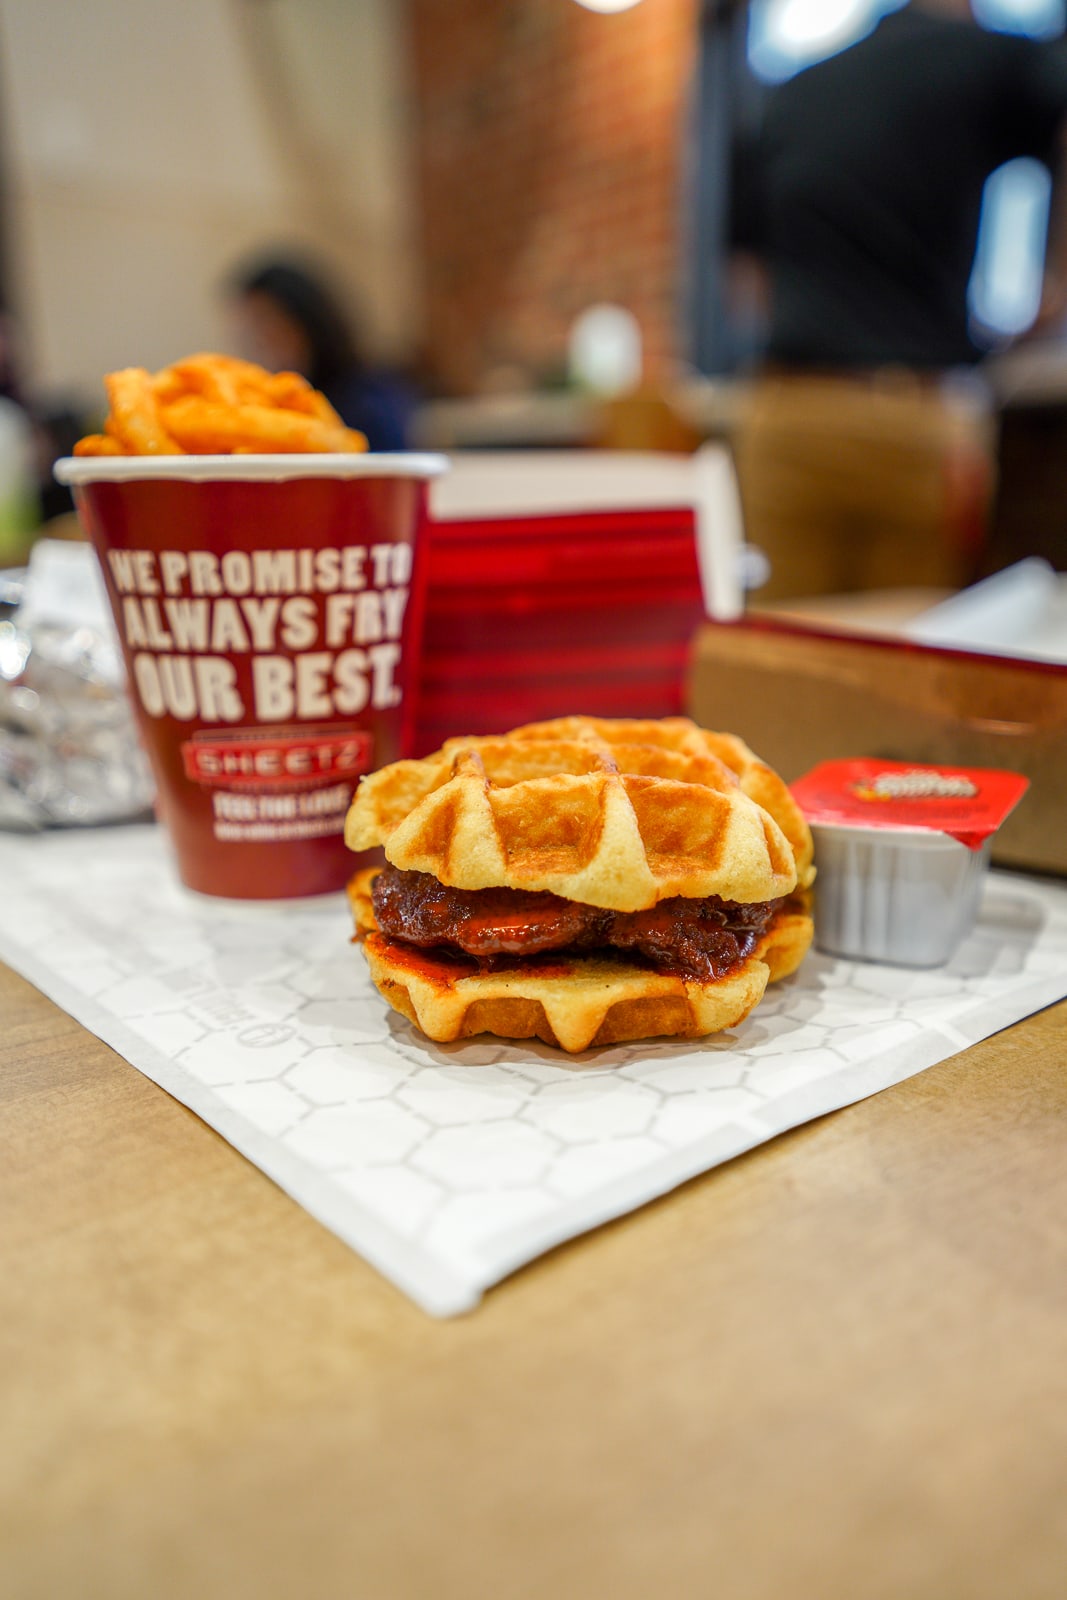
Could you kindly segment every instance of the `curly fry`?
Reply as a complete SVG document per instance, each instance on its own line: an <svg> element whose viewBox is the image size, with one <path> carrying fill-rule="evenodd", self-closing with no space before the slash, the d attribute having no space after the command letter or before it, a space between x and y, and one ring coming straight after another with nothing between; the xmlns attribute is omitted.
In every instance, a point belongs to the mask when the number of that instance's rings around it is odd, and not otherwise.
<svg viewBox="0 0 1067 1600"><path fill-rule="evenodd" d="M266 396L271 404L275 406L313 416L318 414L315 404L317 393L302 375L291 372L280 372L271 376L266 387Z"/></svg>
<svg viewBox="0 0 1067 1600"><path fill-rule="evenodd" d="M141 455L181 454L181 447L167 432L161 420L159 406L153 387L151 375L143 368L130 368L106 375L105 381L110 407L107 432L117 436L126 453Z"/></svg>
<svg viewBox="0 0 1067 1600"><path fill-rule="evenodd" d="M162 410L166 428L185 450L191 453L229 453L241 446L266 453L309 453L351 452L353 448L347 430L328 427L316 418L300 413L251 404L227 407L191 396L176 401Z"/></svg>
<svg viewBox="0 0 1067 1600"><path fill-rule="evenodd" d="M273 373L241 358L198 352L152 374L141 368L128 368L104 378L111 408L102 433L88 436L74 448L77 455L219 454L364 452L368 446L364 436L346 425L327 399L297 372Z"/></svg>
<svg viewBox="0 0 1067 1600"><path fill-rule="evenodd" d="M73 455L78 456L120 456L124 453L119 442L106 434L91 434L78 441L73 448Z"/></svg>

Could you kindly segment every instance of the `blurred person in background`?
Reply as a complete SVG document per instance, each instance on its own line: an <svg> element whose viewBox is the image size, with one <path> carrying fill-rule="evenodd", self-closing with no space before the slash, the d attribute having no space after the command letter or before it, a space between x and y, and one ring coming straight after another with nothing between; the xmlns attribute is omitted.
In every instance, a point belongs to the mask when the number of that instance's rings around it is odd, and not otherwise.
<svg viewBox="0 0 1067 1600"><path fill-rule="evenodd" d="M910 584L957 586L977 563L992 480L992 427L981 408L955 400L945 374L975 364L983 354L968 323L968 286L976 251L984 183L999 165L1018 156L1034 156L1053 169L1054 186L1041 325L1062 317L1067 307L1067 230L1059 169L1067 100L1067 46L983 31L964 0L913 0L862 40L772 90L759 139L737 154L734 184L734 243L763 264L769 297L770 331L765 364L744 405L734 445L749 539L769 555L773 574L760 599Z"/></svg>
<svg viewBox="0 0 1067 1600"><path fill-rule="evenodd" d="M297 371L326 396L348 426L365 434L371 451L404 450L412 399L398 379L368 366L361 353L353 327L337 296L321 277L300 262L273 257L241 269L228 281L227 290L242 355L273 371Z"/></svg>

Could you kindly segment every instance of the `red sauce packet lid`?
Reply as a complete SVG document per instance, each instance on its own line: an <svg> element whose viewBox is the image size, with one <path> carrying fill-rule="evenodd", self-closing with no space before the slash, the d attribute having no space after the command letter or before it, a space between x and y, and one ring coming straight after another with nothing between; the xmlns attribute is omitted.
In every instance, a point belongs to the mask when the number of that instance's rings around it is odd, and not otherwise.
<svg viewBox="0 0 1067 1600"><path fill-rule="evenodd" d="M889 829L916 829L943 832L971 849L977 849L996 831L1030 785L1027 778L1004 770L934 766L866 758L823 762L789 787L809 823Z"/></svg>

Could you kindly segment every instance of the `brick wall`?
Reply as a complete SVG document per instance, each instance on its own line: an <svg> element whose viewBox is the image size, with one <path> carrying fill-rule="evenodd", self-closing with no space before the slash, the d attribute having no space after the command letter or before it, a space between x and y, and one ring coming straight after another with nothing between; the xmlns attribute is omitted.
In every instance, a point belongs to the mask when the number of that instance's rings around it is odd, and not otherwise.
<svg viewBox="0 0 1067 1600"><path fill-rule="evenodd" d="M682 349L679 248L684 129L694 62L697 0L645 0L630 12L605 16L588 12L570 0L408 0L418 122L419 214L422 233L427 361L438 381L449 393L475 391L496 368L518 366L533 380L547 379L564 367L568 326L581 309L603 299L629 306L642 326L647 376L669 372Z"/></svg>

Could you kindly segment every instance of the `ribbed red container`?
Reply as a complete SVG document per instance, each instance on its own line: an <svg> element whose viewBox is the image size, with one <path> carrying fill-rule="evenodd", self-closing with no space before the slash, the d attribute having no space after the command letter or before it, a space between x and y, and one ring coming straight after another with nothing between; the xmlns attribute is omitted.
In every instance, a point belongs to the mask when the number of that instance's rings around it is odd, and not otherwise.
<svg viewBox="0 0 1067 1600"><path fill-rule="evenodd" d="M576 713L624 717L658 717L681 714L691 637L704 614L692 508L667 508L430 522L425 529L422 577L426 587L422 658L414 740L415 755L428 753L452 735L497 733L522 723Z"/></svg>

